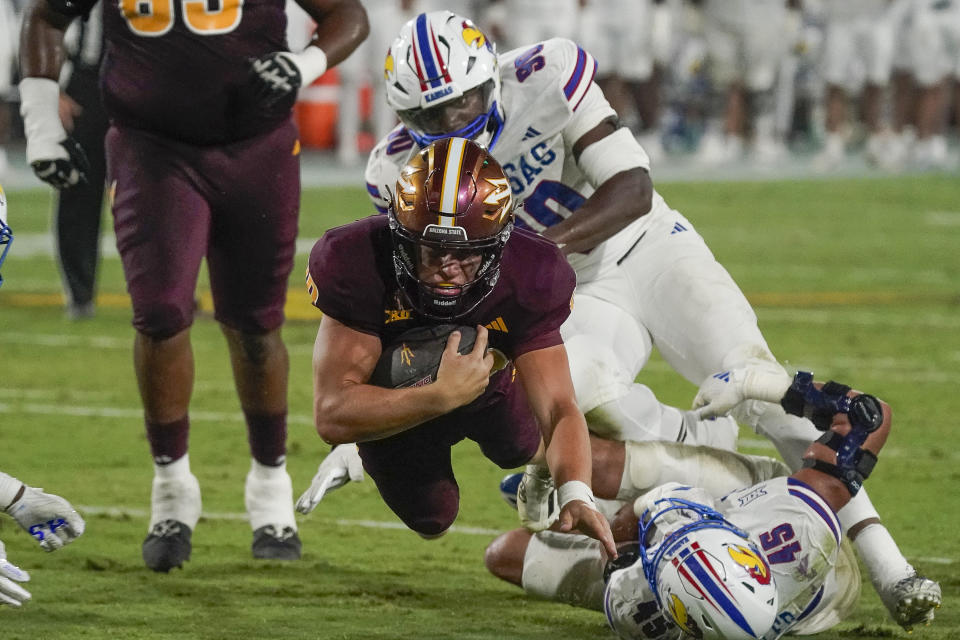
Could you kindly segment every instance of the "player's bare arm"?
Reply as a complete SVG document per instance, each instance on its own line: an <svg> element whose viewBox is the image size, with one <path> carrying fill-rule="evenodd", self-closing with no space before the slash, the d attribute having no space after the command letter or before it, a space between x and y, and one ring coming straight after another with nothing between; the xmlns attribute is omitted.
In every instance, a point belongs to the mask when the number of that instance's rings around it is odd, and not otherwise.
<svg viewBox="0 0 960 640"><path fill-rule="evenodd" d="M648 172L642 168L634 167L617 173L597 186L596 190L572 215L555 225L544 230L542 234L560 245L566 254L587 251L619 232L635 220L649 212L652 204L653 185ZM613 135L619 135L616 120L610 119L603 121L576 141L573 147L574 157L579 163L585 151L592 145L607 145L614 142Z"/></svg>
<svg viewBox="0 0 960 640"><path fill-rule="evenodd" d="M616 550L608 523L594 507L589 487L591 476L591 459L589 435L584 417L577 407L565 349L562 344L525 353L516 359L515 364L534 414L537 418L543 435L547 464L558 488L561 507L559 521L562 532L577 529L602 542L608 554L615 558ZM575 498L565 501L564 486L570 489L582 486L588 493L585 499Z"/></svg>
<svg viewBox="0 0 960 640"><path fill-rule="evenodd" d="M803 468L794 473L794 477L809 485L836 511L845 506L852 496L846 484L835 476L819 471L814 468ZM876 457L889 435L892 424L892 411L887 403L877 400L882 413L882 421L879 426L867 436L860 448ZM832 465L837 463L837 451L816 440L807 450L804 455L804 460L816 460ZM833 416L829 431L843 437L847 436L853 429L849 414L839 413ZM852 390L846 393L851 400L863 395L860 392Z"/></svg>
<svg viewBox="0 0 960 640"><path fill-rule="evenodd" d="M318 47L325 53L328 67L332 67L346 59L369 34L369 25L366 13L359 0L296 0L298 4L311 16L318 25L311 46Z"/></svg>
<svg viewBox="0 0 960 640"><path fill-rule="evenodd" d="M21 76L26 77L41 77L57 81L64 58L63 47L63 33L74 18L55 10L47 0L33 0L25 10L21 31L20 56Z"/></svg>
<svg viewBox="0 0 960 640"><path fill-rule="evenodd" d="M473 351L465 355L458 355L459 333L451 334L434 384L402 389L388 389L367 384L381 353L381 343L378 337L353 329L329 316L323 316L314 347L314 421L318 434L331 445L381 439L401 432L449 412L474 400L486 388L493 357L486 354L487 332L480 327Z"/></svg>

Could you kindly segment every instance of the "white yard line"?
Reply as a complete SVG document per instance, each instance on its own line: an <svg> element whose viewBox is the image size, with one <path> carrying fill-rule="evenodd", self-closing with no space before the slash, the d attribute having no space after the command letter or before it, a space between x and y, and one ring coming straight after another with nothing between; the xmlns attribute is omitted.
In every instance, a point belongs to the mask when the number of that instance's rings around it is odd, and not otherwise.
<svg viewBox="0 0 960 640"><path fill-rule="evenodd" d="M146 509L126 507L111 507L77 504L77 508L80 513L86 516L103 516L120 519L133 518L149 520L150 516L150 510ZM367 520L337 519L333 521L339 526L356 527L376 529L408 529L402 522ZM203 511L200 518L215 521L248 521L248 514L239 512L209 512ZM449 532L471 535L499 535L504 531L495 529L454 525L449 528ZM313 516L306 516L303 520L309 520Z"/></svg>

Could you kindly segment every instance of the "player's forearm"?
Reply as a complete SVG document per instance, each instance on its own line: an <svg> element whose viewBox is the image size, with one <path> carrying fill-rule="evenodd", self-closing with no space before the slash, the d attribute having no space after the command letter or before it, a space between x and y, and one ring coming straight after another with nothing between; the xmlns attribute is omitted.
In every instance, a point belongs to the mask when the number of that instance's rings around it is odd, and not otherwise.
<svg viewBox="0 0 960 640"><path fill-rule="evenodd" d="M545 452L547 464L558 487L568 481L580 481L590 485L592 469L590 442L586 424L579 412L570 412L560 417L552 428L544 431Z"/></svg>
<svg viewBox="0 0 960 640"><path fill-rule="evenodd" d="M312 44L322 49L326 55L328 69L345 60L369 35L369 22L362 4L355 0L344 0L333 3L333 7L325 8L331 3L307 0L300 3L318 24Z"/></svg>
<svg viewBox="0 0 960 640"><path fill-rule="evenodd" d="M314 422L318 433L328 444L340 444L381 439L397 434L449 412L452 408L437 390L436 385L402 389L389 389L363 384L348 384L335 391L315 394L314 409Z"/></svg>
<svg viewBox="0 0 960 640"><path fill-rule="evenodd" d="M543 235L560 245L565 253L583 252L592 249L650 211L652 203L652 184L646 170L635 168L617 174L605 182L568 218L544 231Z"/></svg>
<svg viewBox="0 0 960 640"><path fill-rule="evenodd" d="M58 80L64 59L63 44L63 34L72 19L50 9L46 0L34 0L25 13L20 33L20 61L21 77L39 77Z"/></svg>

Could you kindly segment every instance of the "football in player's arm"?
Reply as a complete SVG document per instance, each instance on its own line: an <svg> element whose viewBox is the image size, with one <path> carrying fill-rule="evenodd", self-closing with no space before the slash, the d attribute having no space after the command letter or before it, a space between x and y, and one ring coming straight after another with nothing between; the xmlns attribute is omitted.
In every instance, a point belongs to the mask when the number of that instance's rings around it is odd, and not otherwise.
<svg viewBox="0 0 960 640"><path fill-rule="evenodd" d="M748 300L687 217L670 207L651 184L649 156L627 128L617 126L616 113L593 78L599 66L590 53L568 38L551 38L499 54L490 39L469 19L444 10L421 14L402 27L385 60L384 87L388 103L402 123L372 149L364 178L375 208L385 213L391 186L406 158L432 141L449 135L470 138L484 144L501 164L515 197L525 203L516 211L517 227L533 230L558 243L578 275L574 309L562 330L578 404L593 432L610 439L672 441L734 449L740 423L771 439L785 463L798 470L805 448L818 434L810 422L785 413L775 402L740 402L732 415L721 415L723 406L741 380L728 379L734 370L748 377L789 376L768 347ZM911 604L940 587L917 572L898 549L864 490L843 510L842 521L886 607L903 627L929 617ZM634 380L651 355L654 343L666 362L700 390L698 415L660 404L650 389ZM544 522L528 511L530 488L550 482L536 469L528 469L517 497L523 522Z"/></svg>
<svg viewBox="0 0 960 640"><path fill-rule="evenodd" d="M569 313L574 274L555 245L529 233L513 230L513 199L501 167L481 146L459 137L434 142L411 160L397 181L390 212L329 231L312 250L307 283L315 305L323 311L314 352L314 413L317 432L330 444L358 443L360 457L386 502L408 526L426 538L443 534L455 519L459 498L450 463L450 446L466 437L477 441L488 458L504 468L544 460L556 478L561 498L561 525L567 529L578 528L599 539L610 552L616 554L607 523L595 508L590 487L590 451L586 422L577 408L559 327ZM368 383L385 346L411 328L452 322L478 327L473 351L458 354L460 332L450 334L434 383L398 389L376 387ZM492 374L494 357L487 349L493 346L512 360L510 365Z"/></svg>
<svg viewBox="0 0 960 640"><path fill-rule="evenodd" d="M69 502L57 495L45 493L40 489L28 486L10 475L0 472L0 510L14 518L21 528L33 537L43 550L50 552L61 548L83 534L86 523ZM5 546L0 540L0 605L19 607L31 599L31 595L22 585L31 579L29 574L12 563L7 558Z"/></svg>

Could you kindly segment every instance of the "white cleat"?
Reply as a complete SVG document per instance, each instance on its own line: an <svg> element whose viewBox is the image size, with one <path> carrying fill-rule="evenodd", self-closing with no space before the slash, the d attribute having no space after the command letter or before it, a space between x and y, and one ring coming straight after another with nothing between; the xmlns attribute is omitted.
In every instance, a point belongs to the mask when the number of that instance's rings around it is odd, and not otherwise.
<svg viewBox="0 0 960 640"><path fill-rule="evenodd" d="M559 508L557 494L553 480L546 468L533 465L527 465L517 491L517 506L522 525L529 530L535 532L544 530L550 527L559 517Z"/></svg>
<svg viewBox="0 0 960 640"><path fill-rule="evenodd" d="M934 611L941 605L942 597L940 584L916 573L900 580L880 593L881 599L893 618L900 626L909 631L918 624L929 624L934 618Z"/></svg>

